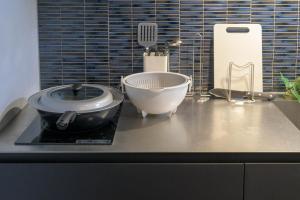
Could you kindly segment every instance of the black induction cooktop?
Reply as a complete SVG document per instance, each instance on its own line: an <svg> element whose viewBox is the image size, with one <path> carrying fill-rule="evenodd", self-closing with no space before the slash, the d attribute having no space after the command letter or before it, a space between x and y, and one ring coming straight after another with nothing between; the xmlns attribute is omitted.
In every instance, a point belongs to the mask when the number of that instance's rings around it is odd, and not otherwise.
<svg viewBox="0 0 300 200"><path fill-rule="evenodd" d="M120 112L118 112L114 118L106 123L100 127L94 129L78 132L64 130L64 131L48 129L46 124L38 115L23 133L15 142L16 145L68 145L66 144L75 145L112 145L114 137Z"/></svg>

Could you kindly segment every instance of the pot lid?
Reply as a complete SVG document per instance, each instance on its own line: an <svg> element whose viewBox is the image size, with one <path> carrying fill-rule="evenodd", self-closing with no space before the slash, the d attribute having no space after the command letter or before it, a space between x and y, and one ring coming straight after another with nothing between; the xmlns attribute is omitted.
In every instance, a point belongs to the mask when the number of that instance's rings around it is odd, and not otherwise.
<svg viewBox="0 0 300 200"><path fill-rule="evenodd" d="M75 84L71 85L66 85L54 87L41 91L39 97L36 101L36 103L45 108L44 110L55 112L76 111L76 112L89 111L99 109L108 105L113 102L113 96L110 91L108 87L103 86L99 85L87 84Z"/></svg>
<svg viewBox="0 0 300 200"><path fill-rule="evenodd" d="M71 101L78 101L92 99L98 97L104 98L103 97L104 91L102 88L85 85L77 84L73 84L75 85L58 88L54 88L54 89L47 92L47 96L54 99L58 100ZM105 94L105 96L107 95L109 94Z"/></svg>

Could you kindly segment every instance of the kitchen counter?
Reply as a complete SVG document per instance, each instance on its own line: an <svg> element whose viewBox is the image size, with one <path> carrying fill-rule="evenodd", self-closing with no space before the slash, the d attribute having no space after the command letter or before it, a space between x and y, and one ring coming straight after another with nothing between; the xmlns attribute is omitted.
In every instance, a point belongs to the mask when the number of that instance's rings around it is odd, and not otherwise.
<svg viewBox="0 0 300 200"><path fill-rule="evenodd" d="M171 118L165 115L157 116L150 116L144 119L138 114L133 106L129 102L124 102L113 144L110 145L14 145L15 141L37 116L36 110L26 107L20 114L4 131L0 132L0 162L7 162L130 162L300 162L300 132L272 102L258 101L253 104L238 105L230 104L223 100L213 100L203 103L198 103L192 98L187 98L178 108L177 113Z"/></svg>

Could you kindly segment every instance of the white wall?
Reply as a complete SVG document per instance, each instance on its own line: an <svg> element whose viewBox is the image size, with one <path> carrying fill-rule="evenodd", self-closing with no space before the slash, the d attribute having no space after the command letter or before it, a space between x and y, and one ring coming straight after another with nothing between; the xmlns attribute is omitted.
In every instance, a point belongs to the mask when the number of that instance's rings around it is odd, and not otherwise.
<svg viewBox="0 0 300 200"><path fill-rule="evenodd" d="M0 121L3 116L10 108L13 104L21 106L24 104L24 100L28 98L30 95L39 90L39 70L38 47L38 36L37 13L37 0L0 0L0 77Z"/></svg>

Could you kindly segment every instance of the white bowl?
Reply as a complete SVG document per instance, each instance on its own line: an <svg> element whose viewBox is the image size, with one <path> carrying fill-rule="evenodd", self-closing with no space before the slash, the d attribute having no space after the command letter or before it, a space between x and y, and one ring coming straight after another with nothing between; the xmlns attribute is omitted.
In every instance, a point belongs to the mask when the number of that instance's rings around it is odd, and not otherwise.
<svg viewBox="0 0 300 200"><path fill-rule="evenodd" d="M144 118L148 114L158 114L169 113L170 115L175 113L178 107L185 97L188 90L189 85L191 81L189 77L182 74L169 72L144 72L130 75L122 79L122 83L125 87L127 95L131 101L142 113Z"/></svg>

